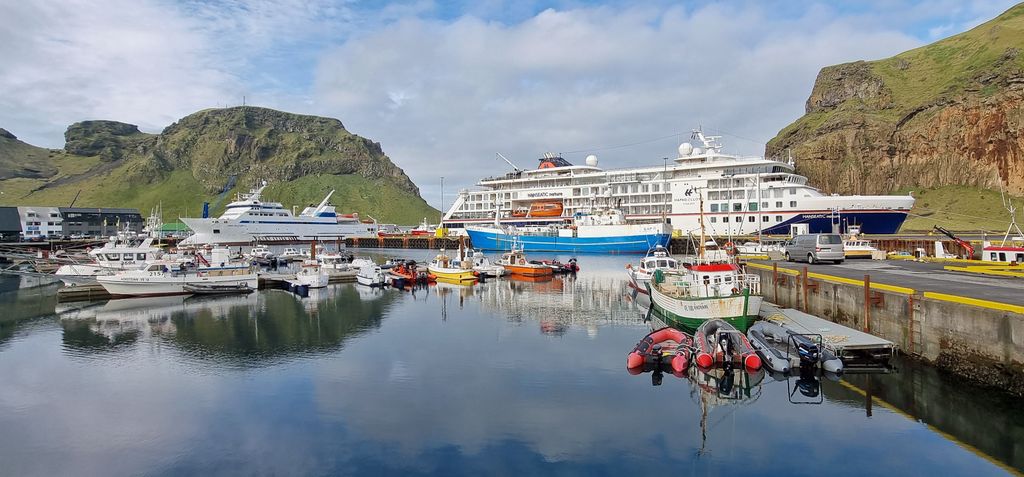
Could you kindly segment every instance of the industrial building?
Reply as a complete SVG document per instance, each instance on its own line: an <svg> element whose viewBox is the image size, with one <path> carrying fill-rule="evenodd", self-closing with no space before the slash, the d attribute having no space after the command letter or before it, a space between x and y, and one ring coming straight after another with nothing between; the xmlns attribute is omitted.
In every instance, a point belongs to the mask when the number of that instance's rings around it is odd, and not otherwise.
<svg viewBox="0 0 1024 477"><path fill-rule="evenodd" d="M42 240L65 237L98 238L116 234L120 230L126 230L137 233L142 232L145 222L137 209L117 208L65 207L33 206L20 206L18 207L0 207L0 237L5 241L28 240Z"/></svg>

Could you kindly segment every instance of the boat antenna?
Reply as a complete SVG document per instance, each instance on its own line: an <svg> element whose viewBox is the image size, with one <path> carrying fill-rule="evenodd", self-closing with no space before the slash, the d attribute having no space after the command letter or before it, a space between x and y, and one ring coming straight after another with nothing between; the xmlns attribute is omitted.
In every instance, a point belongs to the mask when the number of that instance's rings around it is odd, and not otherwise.
<svg viewBox="0 0 1024 477"><path fill-rule="evenodd" d="M496 155L510 165L514 170L514 172L522 172L522 169L519 168L513 163L503 155L500 152L496 152Z"/></svg>

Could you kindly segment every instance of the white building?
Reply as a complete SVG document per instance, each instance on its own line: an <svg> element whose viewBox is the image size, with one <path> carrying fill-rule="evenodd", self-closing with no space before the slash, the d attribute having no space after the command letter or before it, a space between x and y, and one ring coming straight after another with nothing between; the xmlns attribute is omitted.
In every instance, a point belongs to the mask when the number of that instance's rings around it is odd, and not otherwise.
<svg viewBox="0 0 1024 477"><path fill-rule="evenodd" d="M62 217L58 207L33 206L22 206L18 208L21 223L22 231L21 235L23 239L30 240L35 238L61 236L63 233Z"/></svg>

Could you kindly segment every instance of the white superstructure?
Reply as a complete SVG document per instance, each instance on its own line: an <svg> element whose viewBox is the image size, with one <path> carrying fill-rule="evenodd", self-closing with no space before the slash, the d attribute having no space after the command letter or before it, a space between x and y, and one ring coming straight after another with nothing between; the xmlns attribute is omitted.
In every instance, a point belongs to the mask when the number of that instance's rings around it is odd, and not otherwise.
<svg viewBox="0 0 1024 477"><path fill-rule="evenodd" d="M375 236L378 226L374 223L362 223L356 215L338 215L328 199L334 194L333 190L316 206L306 207L298 216L278 202L262 202L261 195L267 184L264 180L259 187L252 189L246 194L239 194L235 201L227 205L222 215L217 218L184 218L180 219L195 233L181 243L194 245L209 244L234 245L247 244L257 241L262 243L275 242L292 242L316 240L337 240L354 236Z"/></svg>
<svg viewBox="0 0 1024 477"><path fill-rule="evenodd" d="M444 217L443 225L456 230L471 224L493 223L536 224L569 221L575 214L612 206L623 211L630 222L654 222L666 220L683 233L697 233L700 228L700 202L703 197L705 227L709 233L718 236L755 234L759 232L785 234L793 224L808 224L811 232L831 232L835 226L843 230L850 225L860 225L865 233L896 233L915 201L912 196L851 196L825 195L807 184L806 178L794 173L794 164L757 157L742 157L720 153L719 138L694 131L693 137L701 146L684 143L678 147L678 157L670 163L648 167L604 170L598 167L596 156L587 156L586 165L573 165L559 157L547 155L534 170L516 170L503 176L484 179L478 183L479 190L462 190ZM561 202L562 214L554 217L512 216L517 211L531 208L534 203Z"/></svg>

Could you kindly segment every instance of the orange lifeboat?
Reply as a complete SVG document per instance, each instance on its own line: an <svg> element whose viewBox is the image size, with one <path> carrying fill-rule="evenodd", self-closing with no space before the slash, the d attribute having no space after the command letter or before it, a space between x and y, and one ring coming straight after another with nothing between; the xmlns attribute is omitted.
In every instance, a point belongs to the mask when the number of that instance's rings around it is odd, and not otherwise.
<svg viewBox="0 0 1024 477"><path fill-rule="evenodd" d="M512 211L511 216L519 218L528 217L560 217L563 213L563 205L561 201L538 201L531 204L529 209L520 208Z"/></svg>

